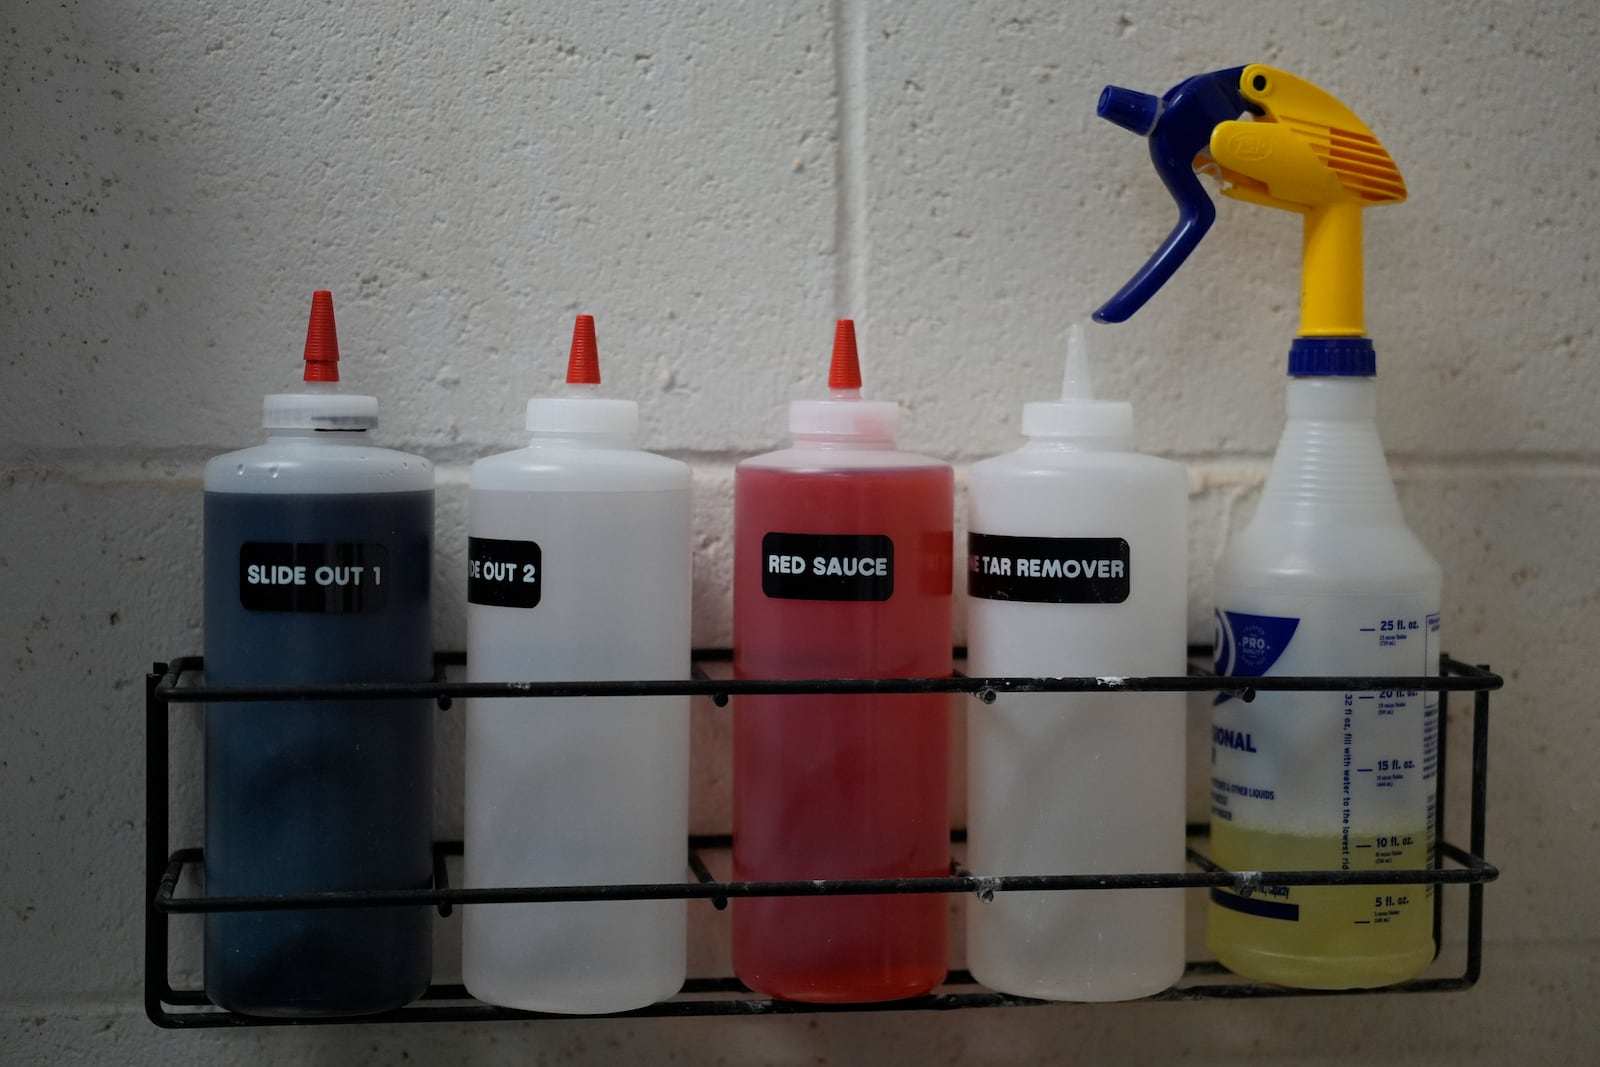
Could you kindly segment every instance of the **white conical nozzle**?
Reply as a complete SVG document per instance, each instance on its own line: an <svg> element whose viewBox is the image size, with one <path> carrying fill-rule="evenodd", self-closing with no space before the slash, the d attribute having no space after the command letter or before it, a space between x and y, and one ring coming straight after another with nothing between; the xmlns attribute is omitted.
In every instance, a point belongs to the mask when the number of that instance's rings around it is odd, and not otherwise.
<svg viewBox="0 0 1600 1067"><path fill-rule="evenodd" d="M1069 329L1067 339L1067 355L1062 385L1061 400L1066 401L1093 401L1094 393L1088 351L1088 342L1085 329L1081 323L1073 323Z"/></svg>
<svg viewBox="0 0 1600 1067"><path fill-rule="evenodd" d="M1102 401L1095 398L1089 363L1087 332L1081 323L1075 323L1068 329L1066 366L1063 377L1061 398L1057 401L1025 404L1023 414L1023 431L1026 436L1077 439L1111 439L1124 441L1131 434L1132 422L1131 406L1125 402Z"/></svg>

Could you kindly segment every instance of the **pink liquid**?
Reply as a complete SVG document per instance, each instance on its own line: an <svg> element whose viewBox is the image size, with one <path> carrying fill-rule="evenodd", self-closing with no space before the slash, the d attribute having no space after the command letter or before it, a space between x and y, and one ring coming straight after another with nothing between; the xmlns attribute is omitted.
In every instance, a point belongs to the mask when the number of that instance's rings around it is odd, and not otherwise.
<svg viewBox="0 0 1600 1067"><path fill-rule="evenodd" d="M942 676L950 674L952 471L943 464L901 470L798 471L742 466L736 472L735 675L764 678ZM947 694L924 695L746 696L736 699L734 717L734 869L737 880L944 876L949 870ZM939 895L811 898L740 898L732 903L734 971L748 986L767 995L794 1000L834 1002L885 1000L922 994L942 982L947 970L946 897ZM762 538L769 533L886 534L894 545L894 593L883 602L772 599L762 592Z"/></svg>

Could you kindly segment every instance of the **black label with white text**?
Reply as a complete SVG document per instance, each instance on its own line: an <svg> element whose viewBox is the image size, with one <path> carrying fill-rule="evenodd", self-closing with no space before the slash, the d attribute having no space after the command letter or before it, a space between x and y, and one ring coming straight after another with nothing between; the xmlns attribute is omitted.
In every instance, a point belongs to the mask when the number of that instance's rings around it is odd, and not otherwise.
<svg viewBox="0 0 1600 1067"><path fill-rule="evenodd" d="M1130 587L1130 549L1126 540L1119 538L1026 537L970 533L969 538L968 592L971 597L995 600L1046 603L1121 603L1128 598Z"/></svg>
<svg viewBox="0 0 1600 1067"><path fill-rule="evenodd" d="M887 601L894 592L894 545L888 535L828 535L770 532L762 540L762 589L768 598L837 601Z"/></svg>
<svg viewBox="0 0 1600 1067"><path fill-rule="evenodd" d="M536 542L469 537L468 570L468 601L473 604L517 608L534 608L540 603L542 582L542 563L540 546Z"/></svg>
<svg viewBox="0 0 1600 1067"><path fill-rule="evenodd" d="M382 611L388 603L387 588L395 578L388 570L390 556L385 545L372 543L301 543L252 541L241 544L239 555L239 595L242 608L252 611L326 613L361 613Z"/></svg>

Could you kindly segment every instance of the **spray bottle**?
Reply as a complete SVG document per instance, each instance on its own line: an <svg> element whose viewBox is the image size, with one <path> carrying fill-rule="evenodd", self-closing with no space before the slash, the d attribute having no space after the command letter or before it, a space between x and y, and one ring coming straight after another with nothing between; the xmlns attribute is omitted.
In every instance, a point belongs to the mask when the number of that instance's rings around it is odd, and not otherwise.
<svg viewBox="0 0 1600 1067"><path fill-rule="evenodd" d="M1301 328L1289 351L1288 418L1256 514L1219 560L1216 582L1216 657L1221 675L1421 676L1438 673L1441 569L1404 522L1376 429L1375 355L1363 322L1362 210L1405 199L1405 185L1390 155L1361 120L1319 87L1271 67L1253 64L1189 78L1160 98L1111 86L1101 95L1099 114L1149 139L1152 159L1181 210L1177 227L1143 269L1095 317L1122 322L1152 296L1192 251L1216 215L1196 174L1220 178L1224 196L1299 213L1304 219ZM1220 694L1213 712L1212 840L1214 859L1230 869L1419 869L1433 863L1437 694L1415 691L1339 693L1261 693L1252 704ZM1208 944L1225 966L1252 978L1297 987L1366 989L1417 975L1433 957L1431 886L1296 887L1249 895L1213 889L1208 912Z"/></svg>
<svg viewBox="0 0 1600 1067"><path fill-rule="evenodd" d="M1094 398L1083 327L1072 326L1061 400L1025 405L1021 427L1029 442L1016 451L974 464L969 475L968 606L969 672L976 676L1182 675L1186 666L1187 478L1182 464L1130 451L1132 406ZM1180 693L1003 694L991 705L972 704L968 712L968 865L977 874L1076 874L1178 870L1183 862L1185 717ZM967 966L982 983L1006 993L1047 999L1105 1001L1150 996L1177 981L1184 968L1184 902L1181 894L1123 890L1098 892L1006 893L967 906Z"/></svg>
<svg viewBox="0 0 1600 1067"><path fill-rule="evenodd" d="M427 459L372 446L368 434L378 421L376 398L339 392L339 351L330 292L313 295L301 391L264 398L265 444L213 458L204 472L204 665L209 684L246 686L425 682L432 677L430 593L434 472ZM427 701L300 701L209 704L205 721L205 876L208 896L425 888L431 886L432 709ZM301 1017L365 1014L400 1007L423 992L431 970L430 908L382 908L207 913L205 936L205 987L214 1003L244 1014Z"/></svg>
<svg viewBox="0 0 1600 1067"><path fill-rule="evenodd" d="M528 400L528 447L479 460L471 467L468 527L468 669L471 682L685 679L690 668L690 469L684 463L635 449L638 404L601 395L594 319L582 314L576 320L564 395ZM689 760L688 697L652 696L472 700L467 711L464 881L473 888L676 882L684 876ZM686 968L686 909L682 899L479 905L464 908L463 978L469 991L484 1002L558 1014L613 1012L642 1007L678 991Z"/></svg>
<svg viewBox="0 0 1600 1067"><path fill-rule="evenodd" d="M742 461L735 474L734 667L738 677L806 679L945 676L951 672L953 472L947 463L895 449L900 407L892 402L863 399L853 321L837 322L827 399L794 401L789 408L793 447ZM948 872L948 699L944 694L850 695L741 695L734 710L734 873L740 880L935 877ZM756 991L785 999L820 1002L883 1001L926 993L946 975L946 902L936 894L740 899L733 903L733 962L738 977Z"/></svg>

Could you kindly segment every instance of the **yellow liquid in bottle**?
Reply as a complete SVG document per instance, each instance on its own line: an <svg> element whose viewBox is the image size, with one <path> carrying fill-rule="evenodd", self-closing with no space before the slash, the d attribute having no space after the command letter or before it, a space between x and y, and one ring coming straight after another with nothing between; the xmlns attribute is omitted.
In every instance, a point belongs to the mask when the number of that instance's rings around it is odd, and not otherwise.
<svg viewBox="0 0 1600 1067"><path fill-rule="evenodd" d="M1320 989L1372 988L1404 981L1419 974L1434 958L1432 885L1384 886L1304 886L1260 888L1247 899L1226 890L1214 891L1208 906L1208 947L1224 965L1239 975L1276 985ZM1216 819L1212 821L1212 859L1230 870L1286 870L1341 869L1345 844L1339 834L1307 835L1256 831ZM1427 829L1419 827L1393 835L1350 835L1349 869L1417 869L1431 866L1431 842ZM1234 906L1218 904L1219 892Z"/></svg>

